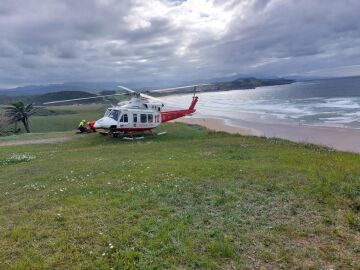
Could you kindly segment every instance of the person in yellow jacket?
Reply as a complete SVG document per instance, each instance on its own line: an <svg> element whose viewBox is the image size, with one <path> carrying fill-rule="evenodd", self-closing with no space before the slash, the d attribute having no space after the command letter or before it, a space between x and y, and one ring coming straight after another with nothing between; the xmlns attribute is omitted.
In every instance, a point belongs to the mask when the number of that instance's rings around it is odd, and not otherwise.
<svg viewBox="0 0 360 270"><path fill-rule="evenodd" d="M87 129L85 125L86 125L86 120L81 120L79 124L78 129L79 129L81 133L86 132Z"/></svg>

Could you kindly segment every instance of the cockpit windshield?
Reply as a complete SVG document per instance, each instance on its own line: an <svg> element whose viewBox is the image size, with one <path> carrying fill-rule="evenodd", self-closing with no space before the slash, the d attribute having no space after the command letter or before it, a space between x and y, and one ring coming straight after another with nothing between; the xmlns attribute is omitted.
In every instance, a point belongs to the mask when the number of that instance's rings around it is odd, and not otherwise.
<svg viewBox="0 0 360 270"><path fill-rule="evenodd" d="M104 116L109 116L109 115L112 110L111 108L108 108L105 113Z"/></svg>
<svg viewBox="0 0 360 270"><path fill-rule="evenodd" d="M111 110L107 116L117 121L119 117L119 111L117 110Z"/></svg>

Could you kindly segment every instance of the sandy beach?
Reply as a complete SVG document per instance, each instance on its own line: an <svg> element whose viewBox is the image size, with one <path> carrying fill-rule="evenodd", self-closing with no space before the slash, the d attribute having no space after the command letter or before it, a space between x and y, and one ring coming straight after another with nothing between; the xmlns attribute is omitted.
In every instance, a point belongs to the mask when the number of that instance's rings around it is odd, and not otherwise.
<svg viewBox="0 0 360 270"><path fill-rule="evenodd" d="M326 127L291 124L267 123L253 122L242 120L235 120L231 122L220 119L212 118L197 118L193 117L180 119L179 122L190 124L195 124L203 126L211 130L228 132L231 133L237 133L243 135L247 135L271 137L281 138L296 142L311 143L330 147L336 149L336 150L360 153L360 130L344 128Z"/></svg>

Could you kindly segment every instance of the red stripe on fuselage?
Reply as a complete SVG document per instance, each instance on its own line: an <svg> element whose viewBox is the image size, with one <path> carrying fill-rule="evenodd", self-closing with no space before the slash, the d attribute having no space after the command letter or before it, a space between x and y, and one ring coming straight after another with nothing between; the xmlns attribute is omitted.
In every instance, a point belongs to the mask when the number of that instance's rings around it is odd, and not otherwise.
<svg viewBox="0 0 360 270"><path fill-rule="evenodd" d="M127 133L125 132L131 132L135 131L133 132L140 131L138 132L145 131L146 131L154 129L156 127L150 127L146 128L117 128L116 131ZM99 128L96 130L100 130L109 131L109 129Z"/></svg>
<svg viewBox="0 0 360 270"><path fill-rule="evenodd" d="M117 128L118 131L124 132L139 131L145 131L150 130L156 128L154 127L150 127L148 128Z"/></svg>

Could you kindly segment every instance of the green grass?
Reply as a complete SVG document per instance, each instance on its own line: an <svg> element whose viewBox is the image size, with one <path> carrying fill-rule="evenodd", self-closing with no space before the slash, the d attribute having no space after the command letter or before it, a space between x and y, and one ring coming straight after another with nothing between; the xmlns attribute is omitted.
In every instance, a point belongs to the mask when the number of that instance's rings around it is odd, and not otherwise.
<svg viewBox="0 0 360 270"><path fill-rule="evenodd" d="M75 131L73 129L72 131L63 132L59 132L39 133L22 133L10 136L0 136L0 144L3 143L10 142L23 141L34 140L45 139L61 137L68 136L70 137L74 135Z"/></svg>
<svg viewBox="0 0 360 270"><path fill-rule="evenodd" d="M36 114L30 117L31 131L34 133L47 133L51 132L74 131L78 127L79 123L82 119L89 121L96 120L100 118L104 115L106 108L111 107L111 105L101 104L88 104L86 105L70 105L60 106L40 107L36 109ZM23 133L24 129L23 125L19 121L17 127L21 129L21 133ZM13 129L14 125L9 125L7 128L9 131ZM0 105L0 111L2 109ZM0 136L0 140L2 139Z"/></svg>
<svg viewBox="0 0 360 270"><path fill-rule="evenodd" d="M338 152L317 146L297 144L281 140L250 137L211 132L199 127L180 124L168 124L161 127L168 131L168 135L139 142L128 142L95 134L91 134L61 144L0 147L0 159L4 160L15 154L33 157L0 166L0 269L215 269L291 268L314 269L359 269L360 239L360 155Z"/></svg>
<svg viewBox="0 0 360 270"><path fill-rule="evenodd" d="M50 110L54 112L58 112L59 114L50 115L46 116L32 116L31 121L32 131L36 133L49 132L70 131L76 129L82 119L89 121L96 120L102 117L106 109L110 105L99 104L101 105L77 105L57 106L49 107ZM18 126L22 128L21 124Z"/></svg>

